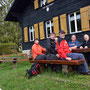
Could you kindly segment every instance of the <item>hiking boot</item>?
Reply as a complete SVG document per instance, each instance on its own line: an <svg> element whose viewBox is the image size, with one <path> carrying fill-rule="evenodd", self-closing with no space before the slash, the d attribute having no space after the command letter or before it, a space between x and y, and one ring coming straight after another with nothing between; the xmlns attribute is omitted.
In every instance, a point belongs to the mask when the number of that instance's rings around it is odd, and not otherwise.
<svg viewBox="0 0 90 90"><path fill-rule="evenodd" d="M90 71L84 73L80 73L80 74L85 75L90 75Z"/></svg>

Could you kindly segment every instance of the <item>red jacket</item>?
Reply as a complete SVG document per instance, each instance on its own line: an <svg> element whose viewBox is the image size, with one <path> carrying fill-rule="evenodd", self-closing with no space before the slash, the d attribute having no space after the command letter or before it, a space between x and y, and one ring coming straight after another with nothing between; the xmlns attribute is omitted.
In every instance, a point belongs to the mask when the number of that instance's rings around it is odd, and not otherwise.
<svg viewBox="0 0 90 90"><path fill-rule="evenodd" d="M68 57L66 55L69 53L71 53L70 49L69 51L69 46L66 40L62 40L59 45L59 42L57 42L57 51L61 59L64 59L62 58L66 59Z"/></svg>

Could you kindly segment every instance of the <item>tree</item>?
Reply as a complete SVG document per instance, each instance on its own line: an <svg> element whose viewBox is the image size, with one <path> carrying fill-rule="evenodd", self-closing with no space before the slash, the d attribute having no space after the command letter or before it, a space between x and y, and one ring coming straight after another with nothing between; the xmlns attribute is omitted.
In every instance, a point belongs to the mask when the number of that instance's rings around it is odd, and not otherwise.
<svg viewBox="0 0 90 90"><path fill-rule="evenodd" d="M11 4L13 0L1 0L0 3L0 7L1 5L0 10L0 43L16 43L18 46L21 42L21 29L19 23L13 22L4 21L4 17L5 18L7 13L11 6Z"/></svg>

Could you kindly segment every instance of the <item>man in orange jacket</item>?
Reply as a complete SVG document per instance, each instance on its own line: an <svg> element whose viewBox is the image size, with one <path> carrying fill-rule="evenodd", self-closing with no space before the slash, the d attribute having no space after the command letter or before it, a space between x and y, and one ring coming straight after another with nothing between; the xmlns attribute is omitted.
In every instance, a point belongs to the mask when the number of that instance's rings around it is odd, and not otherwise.
<svg viewBox="0 0 90 90"><path fill-rule="evenodd" d="M71 52L72 50L69 46L66 40L65 39L65 33L62 29L59 34L59 38L57 42L57 51L59 55L62 60L69 60L67 61L74 60L81 60L79 59L84 60L84 64L80 65L78 71L79 73L87 75L90 75L90 71L89 71L87 63L83 54L79 53L73 53Z"/></svg>
<svg viewBox="0 0 90 90"><path fill-rule="evenodd" d="M46 59L46 55L42 52L46 52L46 49L41 46L40 47L39 40L36 38L34 41L34 45L32 47L33 58L36 60L45 60Z"/></svg>

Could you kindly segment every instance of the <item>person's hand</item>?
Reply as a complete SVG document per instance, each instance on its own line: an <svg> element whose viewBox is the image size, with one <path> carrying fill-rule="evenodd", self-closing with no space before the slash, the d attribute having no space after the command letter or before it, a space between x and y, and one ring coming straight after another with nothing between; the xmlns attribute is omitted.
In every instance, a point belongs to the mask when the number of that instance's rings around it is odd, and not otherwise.
<svg viewBox="0 0 90 90"><path fill-rule="evenodd" d="M89 48L87 47L89 46L85 46L85 49Z"/></svg>
<svg viewBox="0 0 90 90"><path fill-rule="evenodd" d="M66 60L70 61L72 59L69 57L67 57Z"/></svg>
<svg viewBox="0 0 90 90"><path fill-rule="evenodd" d="M77 45L76 47L75 45L73 49L77 49Z"/></svg>
<svg viewBox="0 0 90 90"><path fill-rule="evenodd" d="M46 52L46 49L45 50Z"/></svg>
<svg viewBox="0 0 90 90"><path fill-rule="evenodd" d="M58 38L55 38L55 42L59 41L58 40Z"/></svg>
<svg viewBox="0 0 90 90"><path fill-rule="evenodd" d="M69 48L70 51L72 51L72 48Z"/></svg>
<svg viewBox="0 0 90 90"><path fill-rule="evenodd" d="M59 54L57 54L56 55L59 59Z"/></svg>
<svg viewBox="0 0 90 90"><path fill-rule="evenodd" d="M82 45L81 47L80 45L80 49L83 49Z"/></svg>
<svg viewBox="0 0 90 90"><path fill-rule="evenodd" d="M44 48L45 49L41 52L44 54L46 54L46 49Z"/></svg>

